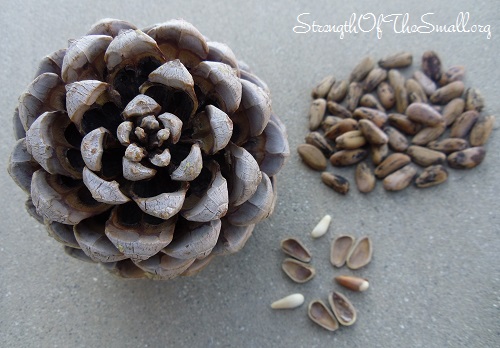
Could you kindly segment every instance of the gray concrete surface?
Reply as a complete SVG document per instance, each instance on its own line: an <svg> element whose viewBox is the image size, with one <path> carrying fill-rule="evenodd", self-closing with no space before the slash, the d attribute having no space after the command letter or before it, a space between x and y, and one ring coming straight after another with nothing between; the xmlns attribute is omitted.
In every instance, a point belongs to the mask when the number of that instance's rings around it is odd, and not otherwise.
<svg viewBox="0 0 500 348"><path fill-rule="evenodd" d="M4 347L408 347L500 347L500 326L499 207L500 137L497 126L487 147L488 154L482 166L468 171L452 171L448 183L427 191L411 188L399 193L385 193L380 184L370 195L361 195L354 189L345 198L322 186L318 174L303 167L294 150L306 133L310 88L329 72L345 78L359 58L369 54L376 58L401 50L410 50L418 57L429 48L439 52L446 66L463 63L467 68L466 85L480 87L487 102L486 113L500 113L498 60L500 29L498 1L427 2L414 0L385 2L378 6L369 1L203 1L27 1L17 2L1 1L0 24L1 70L0 185L0 345ZM272 91L274 109L287 125L292 156L279 177L279 202L273 217L260 224L244 249L233 256L217 259L198 276L166 282L116 280L98 266L78 262L66 256L59 245L23 210L25 196L6 174L6 163L14 142L11 132L11 117L19 94L27 87L41 57L66 45L67 39L81 36L91 24L103 17L123 18L140 26L180 17L192 22L208 37L226 43L268 83ZM337 34L313 33L298 35L292 31L299 13L310 12L307 22L342 23L353 13L395 14L410 13L410 21L420 23L419 16L430 12L429 21L436 24L453 23L460 11L470 11L470 24L491 25L491 38L475 33L397 34L387 25L380 40L374 32L348 34L341 40ZM328 292L337 288L331 277L346 272L369 278L372 286L366 293L348 295L360 312L356 325L330 333L316 326L306 316L306 305L292 311L272 311L269 306L272 301L292 292L302 292L308 301L316 297L326 300ZM375 255L370 265L356 272L334 270L328 261L329 240L341 233L372 236ZM279 241L286 236L299 236L313 252L318 275L305 285L293 284L281 271L280 264L284 257L279 248ZM329 233L320 240L311 240L307 235L317 220L327 213L334 216ZM352 174L352 169L340 172Z"/></svg>

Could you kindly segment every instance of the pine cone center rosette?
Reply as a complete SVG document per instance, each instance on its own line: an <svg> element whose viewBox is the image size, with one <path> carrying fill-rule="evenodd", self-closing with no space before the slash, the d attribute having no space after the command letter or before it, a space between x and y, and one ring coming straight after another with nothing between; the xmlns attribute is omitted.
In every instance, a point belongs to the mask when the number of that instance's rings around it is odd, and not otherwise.
<svg viewBox="0 0 500 348"><path fill-rule="evenodd" d="M206 40L193 25L182 20L173 20L141 30L124 21L106 19L96 23L84 37L69 42L69 47L55 52L42 60L35 79L21 96L14 118L14 128L17 141L10 160L9 171L15 182L29 194L26 206L29 212L47 227L49 234L64 245L67 253L83 260L103 263L108 270L122 277L165 279L194 274L207 265L214 256L234 253L243 247L257 223L272 213L276 198L275 176L289 155L286 131L279 118L272 113L269 91L265 83L237 61L232 51L226 45Z"/></svg>

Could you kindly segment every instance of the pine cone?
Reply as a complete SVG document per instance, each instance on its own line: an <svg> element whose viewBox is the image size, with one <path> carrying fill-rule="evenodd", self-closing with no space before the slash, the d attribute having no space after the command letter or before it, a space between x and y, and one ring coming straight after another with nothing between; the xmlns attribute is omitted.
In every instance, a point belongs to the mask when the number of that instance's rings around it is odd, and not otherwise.
<svg viewBox="0 0 500 348"><path fill-rule="evenodd" d="M82 260L102 263L111 273L128 278L170 279L180 275L193 275L207 265L214 256L235 253L243 247L257 223L272 214L276 198L275 176L289 155L285 127L272 112L269 90L264 82L239 63L228 46L206 40L194 26L182 20L173 20L139 30L133 25L124 21L105 19L94 25L86 36L69 42L69 47L55 52L42 60L34 80L22 95L14 117L14 130L17 141L10 159L9 173L18 185L30 195L26 204L28 212L45 225L50 235L64 245L67 253Z"/></svg>

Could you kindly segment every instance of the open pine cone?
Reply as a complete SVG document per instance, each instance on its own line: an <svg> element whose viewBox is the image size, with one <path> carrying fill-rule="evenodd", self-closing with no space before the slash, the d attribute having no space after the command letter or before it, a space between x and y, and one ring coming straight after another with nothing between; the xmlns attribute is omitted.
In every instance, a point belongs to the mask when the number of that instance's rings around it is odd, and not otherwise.
<svg viewBox="0 0 500 348"><path fill-rule="evenodd" d="M43 59L33 81L22 95L14 117L14 128L17 141L9 162L9 173L19 186L28 193L27 210L47 227L49 234L64 245L67 253L82 260L100 262L111 272L122 277L164 279L198 273L214 256L233 253L241 249L257 223L272 213L276 198L275 176L289 155L289 151L285 127L272 112L269 91L265 83L238 62L228 46L207 40L194 26L184 20L173 20L140 30L125 21L105 19L94 25L86 35Z"/></svg>

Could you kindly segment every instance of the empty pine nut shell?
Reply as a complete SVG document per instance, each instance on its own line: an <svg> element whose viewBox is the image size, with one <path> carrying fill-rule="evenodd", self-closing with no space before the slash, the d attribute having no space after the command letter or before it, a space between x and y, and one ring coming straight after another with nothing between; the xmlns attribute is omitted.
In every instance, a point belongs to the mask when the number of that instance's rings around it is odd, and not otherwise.
<svg viewBox="0 0 500 348"><path fill-rule="evenodd" d="M284 252L294 258L300 261L307 263L311 261L311 254L307 248L303 244L301 241L295 238L288 238L281 241L281 247Z"/></svg>
<svg viewBox="0 0 500 348"><path fill-rule="evenodd" d="M282 264L282 270L294 281L298 283L304 283L308 281L314 277L316 272L312 266L294 259L286 258Z"/></svg>
<svg viewBox="0 0 500 348"><path fill-rule="evenodd" d="M311 320L315 323L324 328L330 331L334 331L338 329L339 325L332 312L328 308L322 301L318 299L319 300L314 300L309 303L308 310L308 315Z"/></svg>
<svg viewBox="0 0 500 348"><path fill-rule="evenodd" d="M372 255L372 246L371 239L367 236L366 236L359 239L351 249L348 254L346 258L346 264L349 268L354 270L362 267L366 265L371 261Z"/></svg>
<svg viewBox="0 0 500 348"><path fill-rule="evenodd" d="M329 303L332 308L334 314L340 324L345 326L349 326L355 323L357 317L357 313L355 308L351 302L350 302L346 296L338 292L333 292L329 294Z"/></svg>
<svg viewBox="0 0 500 348"><path fill-rule="evenodd" d="M333 240L331 244L330 256L330 260L333 266L340 268L345 264L347 256L349 253L355 242L355 238L349 235L340 235Z"/></svg>

